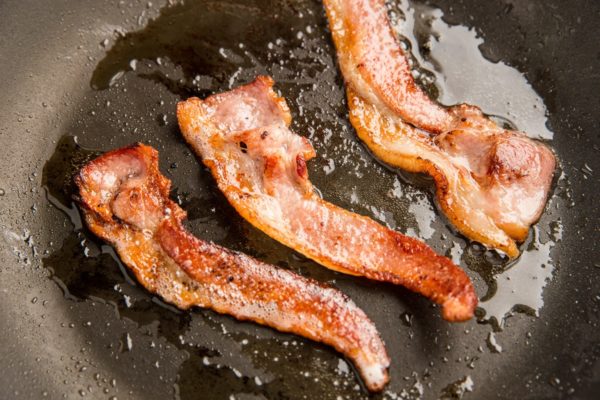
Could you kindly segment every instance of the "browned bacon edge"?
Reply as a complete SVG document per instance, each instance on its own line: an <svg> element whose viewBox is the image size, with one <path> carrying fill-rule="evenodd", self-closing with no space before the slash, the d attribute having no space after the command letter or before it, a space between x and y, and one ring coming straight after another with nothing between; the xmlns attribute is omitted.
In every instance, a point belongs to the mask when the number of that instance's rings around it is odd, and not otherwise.
<svg viewBox="0 0 600 400"><path fill-rule="evenodd" d="M337 52L339 65L346 82L351 121L359 136L376 156L389 165L410 171L430 174L436 182L438 203L452 224L469 238L502 251L512 257L520 255L517 243L525 240L531 226L542 214L550 189L555 167L555 156L549 148L519 132L502 129L487 117L476 106L461 104L446 108L431 100L415 82L411 73L406 55L399 45L383 0L323 0Z"/></svg>
<svg viewBox="0 0 600 400"><path fill-rule="evenodd" d="M442 305L442 314L448 321L463 321L472 317L477 303L477 297L469 277L448 259L437 254L423 242L387 228L369 218L345 210L323 200L315 193L309 180L305 162L316 154L307 139L299 136L289 130L291 115L284 99L277 96L272 88L274 81L268 77L259 77L252 83L204 99L192 98L178 104L178 120L184 137L209 168L221 190L240 215L268 235L328 268L345 273L401 285L421 294Z"/></svg>
<svg viewBox="0 0 600 400"><path fill-rule="evenodd" d="M170 181L158 171L158 153L152 148L139 143L100 156L83 167L75 179L80 195L79 201L88 227L95 234L114 246L125 265L132 270L141 284L151 292L182 309L197 306L206 308L244 320L250 320L286 332L291 332L332 346L353 361L369 390L380 391L388 381L389 359L375 326L353 301L338 290L290 272L264 263L245 255L196 238L186 231L181 222L186 217L186 212L168 198Z"/></svg>

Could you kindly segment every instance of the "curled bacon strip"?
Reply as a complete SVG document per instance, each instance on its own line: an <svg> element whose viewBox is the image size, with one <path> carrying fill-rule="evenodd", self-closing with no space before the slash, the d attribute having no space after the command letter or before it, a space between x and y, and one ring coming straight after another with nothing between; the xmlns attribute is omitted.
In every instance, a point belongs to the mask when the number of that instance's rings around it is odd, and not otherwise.
<svg viewBox="0 0 600 400"><path fill-rule="evenodd" d="M80 202L87 224L91 231L114 246L123 262L131 269L144 287L183 310L196 305L245 320L251 320L285 332L290 332L331 345L353 361L369 389L373 391L381 390L388 381L387 367L390 363L383 344L374 325L352 300L337 290L293 273L261 262L250 257L198 239L186 231L181 223L187 213L168 198L170 181L159 172L157 151L147 146L138 144L104 154L83 167L76 179L80 192Z"/></svg>
<svg viewBox="0 0 600 400"><path fill-rule="evenodd" d="M422 242L386 228L370 219L347 211L323 200L315 193L308 177L306 162L316 154L308 140L290 131L291 116L285 100L277 96L272 89L273 81L267 77L259 77L251 84L201 100L192 98L178 104L177 113L180 127L185 138L210 169L219 187L229 201L244 218L273 238L331 269L346 273L402 285L429 298L443 306L442 314L447 320L459 321L471 318L477 303L477 298L470 280L466 274L449 260L436 254Z"/></svg>
<svg viewBox="0 0 600 400"><path fill-rule="evenodd" d="M449 220L465 235L484 244L503 251L513 258L519 254L516 243L526 239L531 224L538 220L546 203L555 167L555 157L547 147L528 138L522 133L503 129L483 115L479 108L465 104L445 108L430 100L414 81L405 55L398 43L389 21L384 0L324 0L333 38L337 49L339 64L346 82L351 121L359 136L377 157L389 164L413 172L424 172L432 176L436 182L438 202Z"/></svg>

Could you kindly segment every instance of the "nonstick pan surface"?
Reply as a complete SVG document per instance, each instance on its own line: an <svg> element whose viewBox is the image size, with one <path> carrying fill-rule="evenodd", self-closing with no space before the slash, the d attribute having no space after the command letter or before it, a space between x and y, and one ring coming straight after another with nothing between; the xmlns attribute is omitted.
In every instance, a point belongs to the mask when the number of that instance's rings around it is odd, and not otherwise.
<svg viewBox="0 0 600 400"><path fill-rule="evenodd" d="M513 125L549 143L561 162L548 210L523 246L524 256L515 265L456 234L436 211L429 180L382 167L361 145L348 122L343 86L322 7L319 1L196 1L178 2L52 1L0 1L0 286L0 397L8 399L60 398L195 399L314 399L369 398L348 362L326 346L203 310L180 312L148 294L119 263L111 249L86 232L72 203L71 173L98 152L141 141L159 149L162 172L173 181L173 196L189 213L188 228L198 236L332 284L352 297L376 323L392 356L391 381L385 392L372 398L591 399L600 396L600 335L598 331L600 295L599 227L600 119L600 3L593 1L392 1L392 14L421 68L419 80L431 95L448 104L459 101L475 102L503 123ZM310 138L319 156L308 164L311 180L327 200L423 239L441 253L454 258L470 275L482 300L478 317L464 324L450 324L440 319L439 308L405 289L330 272L266 237L240 218L219 193L211 177L180 137L174 113L177 100L193 95L204 96L250 81L256 74L271 74L292 108L295 131Z"/></svg>

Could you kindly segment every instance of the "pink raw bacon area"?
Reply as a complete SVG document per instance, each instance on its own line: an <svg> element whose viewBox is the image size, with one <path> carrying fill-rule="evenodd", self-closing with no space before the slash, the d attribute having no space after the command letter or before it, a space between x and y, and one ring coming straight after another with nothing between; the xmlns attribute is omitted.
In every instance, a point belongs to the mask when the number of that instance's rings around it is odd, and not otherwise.
<svg viewBox="0 0 600 400"><path fill-rule="evenodd" d="M395 167L431 175L436 182L438 203L450 221L467 237L505 252L512 257L518 256L517 242L523 241L527 236L530 226L538 220L546 203L555 167L555 157L547 147L519 132L503 129L490 120L476 107L464 104L446 108L430 100L414 81L407 60L394 35L383 0L324 0L340 66L346 82L351 121L361 139L378 158Z"/></svg>
<svg viewBox="0 0 600 400"><path fill-rule="evenodd" d="M281 331L294 333L332 346L353 361L369 390L380 391L388 381L389 360L383 343L374 325L352 300L337 290L293 273L261 262L250 257L201 240L188 233L182 225L186 213L178 205L169 199L170 181L159 172L157 152L150 147L139 144L104 154L83 167L76 179L80 194L80 202L86 222L91 231L114 246L122 260L146 289L182 309L197 305L244 320L249 320L272 327Z"/></svg>
<svg viewBox="0 0 600 400"><path fill-rule="evenodd" d="M288 126L292 119L284 99L277 96L272 89L273 81L266 77L259 77L251 84L201 100L192 98L178 104L178 119L184 137L209 168L223 193L240 214L255 226L277 240L329 268L337 271L401 285L426 296L443 306L443 316L450 321L462 321L472 317L477 300L471 281L465 273L448 259L436 254L422 242L386 228L370 219L350 212L322 200L314 191L308 177L306 162L316 154L307 139L291 132ZM246 118L249 104L253 105L252 118Z"/></svg>

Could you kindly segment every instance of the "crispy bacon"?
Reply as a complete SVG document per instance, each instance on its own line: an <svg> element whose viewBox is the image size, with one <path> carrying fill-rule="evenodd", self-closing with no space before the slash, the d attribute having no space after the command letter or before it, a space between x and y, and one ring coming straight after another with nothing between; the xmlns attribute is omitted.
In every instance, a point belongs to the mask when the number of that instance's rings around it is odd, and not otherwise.
<svg viewBox="0 0 600 400"><path fill-rule="evenodd" d="M331 269L346 273L401 285L426 296L443 306L443 315L447 320L459 321L471 318L477 303L477 298L470 280L466 274L449 260L436 254L424 243L391 230L366 217L355 214L322 200L314 191L308 177L306 162L316 154L308 140L290 131L291 116L285 100L277 96L272 88L273 80L267 77L259 77L251 84L201 100L194 97L178 104L177 113L180 127L185 138L210 169L219 187L236 210L252 224L273 238Z"/></svg>
<svg viewBox="0 0 600 400"><path fill-rule="evenodd" d="M389 21L383 0L324 0L340 66L346 82L351 121L359 136L377 157L389 164L413 172L429 173L436 182L438 202L449 220L467 237L503 251L512 257L518 256L517 242L523 241L527 236L530 225L538 220L546 203L555 167L555 156L545 145L527 138L523 133L503 129L487 118L479 108L465 104L445 108L430 100L414 81L405 55L399 46Z"/></svg>
<svg viewBox="0 0 600 400"><path fill-rule="evenodd" d="M189 234L181 224L187 213L168 198L170 181L159 172L157 151L147 146L138 144L104 154L83 167L76 179L80 192L80 202L87 224L91 231L114 246L123 262L132 270L141 284L151 292L182 309L197 306L206 308L244 320L251 320L285 332L290 332L331 345L353 361L369 389L373 391L381 390L388 381L387 367L390 363L383 344L374 325L352 300L337 290L293 273L261 262L250 257L201 240Z"/></svg>

